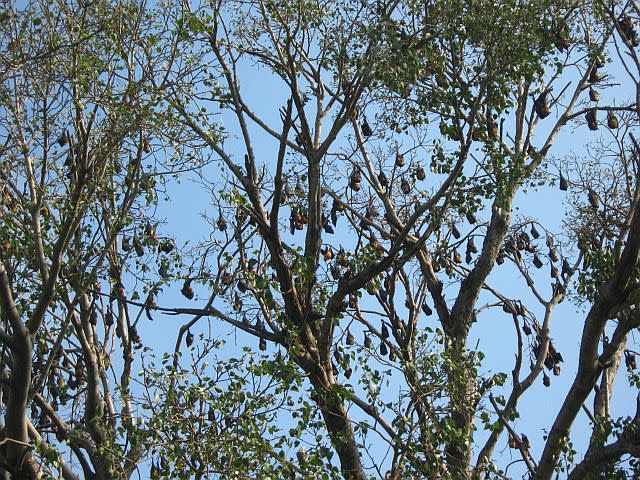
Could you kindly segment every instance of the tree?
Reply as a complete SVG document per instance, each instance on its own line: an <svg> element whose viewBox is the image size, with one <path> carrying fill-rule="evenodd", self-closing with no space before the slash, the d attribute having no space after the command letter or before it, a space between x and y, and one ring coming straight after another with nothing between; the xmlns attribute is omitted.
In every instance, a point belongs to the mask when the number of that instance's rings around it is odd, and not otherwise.
<svg viewBox="0 0 640 480"><path fill-rule="evenodd" d="M2 478L37 478L58 468L64 478L124 478L130 476L144 452L134 437L130 391L132 361L140 340L136 332L137 320L129 316L122 276L126 262L118 252L121 247L142 257L149 248L170 254L174 246L170 238L161 238L144 214L155 201L162 179L157 172L163 168L162 162L148 163L153 135L181 135L164 116L149 80L149 69L144 60L150 17L138 4L127 2L93 2L89 4L34 2L19 10L8 4L2 14L2 74L1 115L3 141L0 174L1 193L0 220L0 298L4 413L2 449ZM180 168L168 149L164 169ZM143 303L148 311L153 308L153 291ZM106 284L113 290L106 298L99 295ZM70 452L73 463L63 460L62 452Z"/></svg>
<svg viewBox="0 0 640 480"><path fill-rule="evenodd" d="M639 147L634 136L640 113L637 98L625 99L628 86L640 73L633 20L640 13L634 1L623 6L577 0L394 2L257 1L163 4L150 16L130 5L122 21L142 22L133 40L120 43L141 54L130 75L149 107L138 121L117 120L109 124L125 128L138 155L137 174L148 131L155 126L167 143L179 133L184 149L196 158L212 158L217 168L198 170L200 180L213 201L207 212L212 236L192 252L197 261L159 257L160 272L132 264L125 238L137 249L165 244L142 216L104 228L111 240L91 248L92 230L75 228L66 248L79 260L69 271L87 280L68 283L67 317L78 328L60 331L59 341L81 340L85 368L90 371L92 351L85 333L98 298L114 305L124 342L118 421L99 423L98 406L112 384L96 359L94 385L81 396L90 442L98 451L83 471L98 478L128 477L151 449L151 477L296 478L508 478L503 460L495 460L498 444L517 449L529 477L548 480L556 471L575 479L591 474L622 479L639 453L638 412L614 419L611 410L613 384L624 358L632 387L638 386L631 332L638 327L638 257L640 252ZM7 440L7 464L18 467L28 436L10 429L9 418L26 419L26 401L17 417L8 415L16 384L16 358L28 360L15 344L25 327L20 311L40 312L39 330L57 322L51 298L58 281L44 298L28 268L29 255L22 254L5 270L2 308L8 357ZM516 432L521 403L535 382L550 386L549 371L560 376L563 357L552 334L553 312L569 297L585 311L574 378L552 424L536 426L549 432L542 445L532 445L527 436ZM141 389L130 388L131 366L152 353L133 354L130 309L153 316L158 312L189 316L162 368L146 364ZM485 368L492 356L469 345L496 310L513 319L514 365L492 372ZM527 188L551 189L556 184L569 194L570 214L558 232L540 217L513 215L514 209L528 198ZM209 330L196 341L193 331L208 318L211 331L223 323L256 338L261 355L227 359L212 356L221 344ZM595 150L576 143L573 159L559 146L569 128L594 132L605 114L608 122ZM572 451L570 430L582 408L589 412L592 438L581 458ZM162 305L167 291L177 284L189 302L199 293L197 306ZM100 251L116 274L107 279L83 254ZM147 285L142 303L124 295L134 275ZM522 280L521 288L495 287L506 268ZM275 92L268 104L249 86L253 81ZM29 168L15 173L10 185L36 178ZM16 291L35 292L32 301L18 307ZM131 401L148 411L133 423ZM42 206L32 192L31 223ZM112 59L85 64L90 70L105 65L104 76ZM82 461L74 441L58 439ZM65 228L56 228L53 242L65 242ZM277 426L290 410L292 428ZM127 99L110 95L117 111ZM50 75L66 85L75 77ZM594 389L593 408L586 405ZM191 365L182 354L191 351Z"/></svg>

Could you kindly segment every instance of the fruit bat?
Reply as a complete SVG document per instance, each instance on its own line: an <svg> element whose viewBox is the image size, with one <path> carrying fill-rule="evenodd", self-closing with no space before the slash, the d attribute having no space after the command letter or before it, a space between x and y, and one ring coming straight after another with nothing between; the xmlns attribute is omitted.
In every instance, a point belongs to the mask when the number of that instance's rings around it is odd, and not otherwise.
<svg viewBox="0 0 640 480"><path fill-rule="evenodd" d="M340 278L341 274L339 267L336 265L334 265L331 269L331 274L333 279L337 281Z"/></svg>
<svg viewBox="0 0 640 480"><path fill-rule="evenodd" d="M542 262L537 253L535 255L534 253L533 262L534 266L539 269L540 268L543 266L543 262Z"/></svg>
<svg viewBox="0 0 640 480"><path fill-rule="evenodd" d="M335 234L334 230L325 214L323 212L322 216L323 230L328 234Z"/></svg>
<svg viewBox="0 0 640 480"><path fill-rule="evenodd" d="M181 294L185 297L190 300L194 298L194 292L192 287L191 286L191 279L186 279L183 286L181 290Z"/></svg>
<svg viewBox="0 0 640 480"><path fill-rule="evenodd" d="M160 252L168 254L172 252L175 246L173 242L169 240L164 240L159 246L159 250Z"/></svg>
<svg viewBox="0 0 640 480"><path fill-rule="evenodd" d="M334 200L330 214L332 224L334 225L332 226L336 226L337 222L337 215L338 209L337 209L335 201Z"/></svg>
<svg viewBox="0 0 640 480"><path fill-rule="evenodd" d="M498 126L492 118L491 116L487 116L487 133L489 137L490 138L494 140L498 140Z"/></svg>
<svg viewBox="0 0 640 480"><path fill-rule="evenodd" d="M593 109L588 112L587 112L585 116L585 120L587 121L588 126L591 131L594 131L598 129L597 110Z"/></svg>
<svg viewBox="0 0 640 480"><path fill-rule="evenodd" d="M142 244L138 238L137 235L134 235L133 242L133 246L137 256L140 257L144 255L144 248Z"/></svg>
<svg viewBox="0 0 640 480"><path fill-rule="evenodd" d="M361 128L362 134L366 137L370 137L373 133L371 128L366 118L362 121Z"/></svg>
<svg viewBox="0 0 640 480"><path fill-rule="evenodd" d="M473 213L474 212L467 211L465 214L467 219L470 224L474 224L478 221Z"/></svg>
<svg viewBox="0 0 640 480"><path fill-rule="evenodd" d="M353 183L361 183L362 179L362 177L361 173L357 167L354 167L350 177L350 181Z"/></svg>
<svg viewBox="0 0 640 480"><path fill-rule="evenodd" d="M542 119L546 118L550 114L550 110L548 102L548 95L549 91L545 90L545 91L541 92L537 99L534 102L534 108L538 116Z"/></svg>
<svg viewBox="0 0 640 480"><path fill-rule="evenodd" d="M594 209L598 209L600 204L599 197L597 193L592 189L590 188L588 191L588 200L590 204Z"/></svg>
<svg viewBox="0 0 640 480"><path fill-rule="evenodd" d="M385 174L381 169L377 177L381 187L385 189L388 187L389 183L389 182Z"/></svg>
<svg viewBox="0 0 640 480"><path fill-rule="evenodd" d="M404 194L407 195L409 194L411 190L411 186L408 181L404 178L402 178L401 185L401 189Z"/></svg>
<svg viewBox="0 0 640 480"><path fill-rule="evenodd" d="M534 239L538 239L540 237L540 233L539 232L534 224L532 224L531 229L531 234Z"/></svg>
<svg viewBox="0 0 640 480"><path fill-rule="evenodd" d="M558 32L556 32L554 40L554 45L561 53L570 48L571 43L564 28Z"/></svg>
<svg viewBox="0 0 640 480"><path fill-rule="evenodd" d="M346 342L347 345L349 346L353 346L355 343L355 339L351 333L349 329L347 329Z"/></svg>
<svg viewBox="0 0 640 480"><path fill-rule="evenodd" d="M389 337L389 332L385 324L383 324L381 328L381 336L384 340L385 339Z"/></svg>
<svg viewBox="0 0 640 480"><path fill-rule="evenodd" d="M639 39L636 31L635 31L633 22L631 18L626 14L620 22L620 27L626 38L631 44L634 47L638 47L640 44L640 39Z"/></svg>
<svg viewBox="0 0 640 480"><path fill-rule="evenodd" d="M136 325L131 325L129 328L129 338L130 338L132 342L137 344L141 343L141 339L139 335L135 326Z"/></svg>
<svg viewBox="0 0 640 480"><path fill-rule="evenodd" d="M64 133L63 131L59 137L58 136L57 142L60 147L64 147L68 142L68 133L65 129Z"/></svg>
<svg viewBox="0 0 640 480"><path fill-rule="evenodd" d="M628 350L625 350L625 365L628 370L636 370L637 366L636 361L636 357L634 353Z"/></svg>
<svg viewBox="0 0 640 480"><path fill-rule="evenodd" d="M108 306L107 311L104 317L104 322L106 326L112 326L114 322L113 314L110 307L109 308Z"/></svg>
<svg viewBox="0 0 640 480"><path fill-rule="evenodd" d="M473 237L469 237L467 244L467 249L470 253L474 254L478 253L478 250L474 243L474 241Z"/></svg>
<svg viewBox="0 0 640 480"><path fill-rule="evenodd" d="M242 310L243 303L238 294L237 293L234 295L233 304L233 310L238 313Z"/></svg>
<svg viewBox="0 0 640 480"><path fill-rule="evenodd" d="M569 183L567 179L560 173L560 179L559 186L560 190L565 191L567 191L569 187Z"/></svg>

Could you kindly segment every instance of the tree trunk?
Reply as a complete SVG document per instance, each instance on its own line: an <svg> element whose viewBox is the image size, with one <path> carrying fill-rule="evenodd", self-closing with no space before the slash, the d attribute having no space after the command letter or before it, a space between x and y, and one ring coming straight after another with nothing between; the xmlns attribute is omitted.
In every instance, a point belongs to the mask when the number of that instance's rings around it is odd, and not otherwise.
<svg viewBox="0 0 640 480"><path fill-rule="evenodd" d="M626 344L626 338L617 348L611 365L607 368L603 370L599 387L594 397L593 416L598 420L605 421L609 419L610 415L610 402L613 392L615 379L619 369ZM601 449L606 445L608 433L599 425L593 429L588 450L585 454L585 458L595 455L597 451ZM607 465L602 464L595 467L595 473L603 474L603 470L607 468Z"/></svg>
<svg viewBox="0 0 640 480"><path fill-rule="evenodd" d="M368 480L361 463L359 451L347 410L342 400L339 395L323 384L319 378L310 378L316 390L313 398L320 409L331 440L340 460L341 472L346 480Z"/></svg>
<svg viewBox="0 0 640 480"><path fill-rule="evenodd" d="M33 465L31 459L27 460L29 439L26 413L28 394L31 383L32 365L32 346L28 330L24 326L21 331L17 331L14 336L15 346L11 349L14 367L11 373L5 417L6 433L6 458L9 469L21 478L28 480L38 478L37 471L29 467Z"/></svg>
<svg viewBox="0 0 640 480"><path fill-rule="evenodd" d="M454 478L461 479L471 478L472 431L473 429L475 397L476 393L475 384L475 376L472 377L466 366L468 363L466 349L466 333L457 337L450 348L450 353L454 370L449 373L449 389L451 413L450 417L460 436L450 440L445 448L448 469Z"/></svg>

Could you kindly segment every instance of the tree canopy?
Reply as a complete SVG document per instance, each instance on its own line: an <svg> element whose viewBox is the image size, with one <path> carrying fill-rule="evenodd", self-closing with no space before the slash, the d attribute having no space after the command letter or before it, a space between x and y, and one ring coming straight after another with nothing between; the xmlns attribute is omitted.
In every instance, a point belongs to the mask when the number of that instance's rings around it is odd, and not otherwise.
<svg viewBox="0 0 640 480"><path fill-rule="evenodd" d="M2 368L0 474L4 479L251 478L334 479L631 478L640 472L640 379L636 372L637 330L640 325L640 146L637 141L640 116L639 5L633 0L484 0L362 1L254 0L234 1L34 0L4 4L0 13L0 364ZM548 422L528 413L534 404L550 412Z"/></svg>

